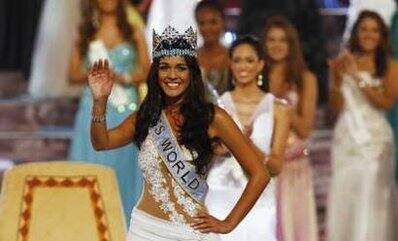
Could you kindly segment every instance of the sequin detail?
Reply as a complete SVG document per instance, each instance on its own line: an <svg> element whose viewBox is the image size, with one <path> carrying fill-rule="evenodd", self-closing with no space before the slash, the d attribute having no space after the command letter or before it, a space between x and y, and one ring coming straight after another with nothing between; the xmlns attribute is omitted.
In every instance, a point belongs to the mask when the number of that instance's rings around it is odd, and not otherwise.
<svg viewBox="0 0 398 241"><path fill-rule="evenodd" d="M168 216L170 220L177 225L185 227L188 232L192 232L194 234L198 241L203 241L208 240L208 235L199 232L190 227L184 215L178 212L175 204L171 199L170 194L174 195L178 203L191 218L197 215L200 205L187 195L183 189L174 181L173 177L169 176L173 190L172 191L167 187L167 183L165 175L170 175L168 174L164 174L161 170L162 161L157 151L155 143L151 136L151 129L146 139L142 144L139 154L139 164L145 180L149 183L150 193L155 201L159 202L161 210ZM183 147L182 148L185 154L189 156L189 150Z"/></svg>
<svg viewBox="0 0 398 241"><path fill-rule="evenodd" d="M196 203L190 198L186 196L184 190L176 183L174 179L172 179L172 183L173 191L174 195L177 199L178 204L182 206L184 210L189 216L193 217L197 215L198 214L198 210L200 206Z"/></svg>
<svg viewBox="0 0 398 241"><path fill-rule="evenodd" d="M143 172L144 177L150 185L150 193L156 201L160 203L160 208L167 214L169 218L172 222L181 224L186 223L186 221L183 215L178 213L175 207L175 205L170 199L169 190L166 186L166 180L162 173L160 169L161 161L156 151L156 147L153 141L148 136L142 145L139 155L139 163L140 167Z"/></svg>

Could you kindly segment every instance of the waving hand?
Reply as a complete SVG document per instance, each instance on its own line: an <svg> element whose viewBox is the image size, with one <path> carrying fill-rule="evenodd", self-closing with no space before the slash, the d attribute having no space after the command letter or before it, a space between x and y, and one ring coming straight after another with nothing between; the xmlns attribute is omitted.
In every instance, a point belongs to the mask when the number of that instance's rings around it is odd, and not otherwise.
<svg viewBox="0 0 398 241"><path fill-rule="evenodd" d="M94 63L91 67L88 74L88 82L94 99L106 99L110 95L112 88L114 80L114 75L110 69L109 68L109 64L107 60L99 60L95 62Z"/></svg>

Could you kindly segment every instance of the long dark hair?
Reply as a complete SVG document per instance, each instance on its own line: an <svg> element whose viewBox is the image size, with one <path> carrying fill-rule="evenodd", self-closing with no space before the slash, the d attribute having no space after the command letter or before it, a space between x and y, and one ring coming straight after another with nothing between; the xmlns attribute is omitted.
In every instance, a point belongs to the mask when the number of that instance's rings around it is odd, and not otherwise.
<svg viewBox="0 0 398 241"><path fill-rule="evenodd" d="M251 35L242 35L237 38L231 45L229 51L229 58L232 59L233 54L236 48L241 45L244 44L250 45L254 50L256 53L259 60L264 60L264 51L262 46L260 42L255 36ZM268 89L268 85L267 81L263 81L262 85L257 85L260 89L266 92ZM230 80L229 86L231 91L234 87L232 81L233 77L232 72L233 71L229 70L229 82ZM260 74L264 77L264 69L263 69Z"/></svg>
<svg viewBox="0 0 398 241"><path fill-rule="evenodd" d="M300 91L302 87L302 73L307 70L307 66L304 58L299 39L298 33L295 27L290 23L288 19L283 16L276 15L268 18L265 24L263 38L264 49L265 47L266 39L269 31L274 28L282 29L285 33L287 38L289 52L286 60L288 68L286 68L285 73L286 81L292 86L296 86ZM269 72L272 65L272 60L268 54L265 50L265 70L267 74L267 78Z"/></svg>
<svg viewBox="0 0 398 241"><path fill-rule="evenodd" d="M196 57L184 56L190 72L190 81L189 85L185 91L181 109L184 120L181 131L180 143L190 150L192 154L196 152L198 155L193 155L197 173L205 174L212 157L211 141L207 132L209 126L213 119L214 113L214 106L205 101L204 92L204 86L199 66ZM148 92L137 114L134 140L139 148L147 136L149 128L154 126L160 118L161 111L166 105L166 96L159 84L158 74L160 58L155 58L151 66L147 80L148 88Z"/></svg>
<svg viewBox="0 0 398 241"><path fill-rule="evenodd" d="M374 20L377 22L381 39L379 44L376 50L375 57L376 71L375 75L378 77L382 77L385 75L387 67L388 57L391 55L392 51L389 33L388 27L380 16L380 15L375 12L367 10L363 10L359 15L355 23L354 23L350 38L348 43L348 47L353 53L357 52L362 52L361 45L360 47L358 36L359 26L363 20L369 18Z"/></svg>
<svg viewBox="0 0 398 241"><path fill-rule="evenodd" d="M98 26L95 26L94 19L96 18L95 15L100 13L99 12L97 0L82 0L81 5L81 9L82 21L79 28L80 38L79 46L80 51L80 55L84 57L87 52L89 44L94 38L97 31ZM117 27L121 32L125 40L132 41L133 31L134 31L133 27L129 23L125 11L126 5L124 0L118 0L118 4L116 12L117 18Z"/></svg>

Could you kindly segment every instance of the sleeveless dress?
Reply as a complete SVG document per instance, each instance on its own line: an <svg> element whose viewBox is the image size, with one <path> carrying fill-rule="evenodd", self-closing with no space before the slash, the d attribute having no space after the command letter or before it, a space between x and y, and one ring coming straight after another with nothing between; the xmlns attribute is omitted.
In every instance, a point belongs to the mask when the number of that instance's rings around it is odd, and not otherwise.
<svg viewBox="0 0 398 241"><path fill-rule="evenodd" d="M206 199L206 203L210 214L220 219L224 219L229 213L237 202L243 191L247 182L247 178L244 172L236 160L232 157L216 158L209 172L207 179L209 186L209 192ZM241 241L245 240L262 241L276 241L276 213L275 180L272 179L262 194L253 208L242 221L231 233L220 235L222 241ZM274 125L273 112L274 96L266 93L257 106L252 116L253 129L250 138L257 147L266 154L270 153L271 139ZM242 130L243 126L241 123L230 92L226 92L221 97L221 105L231 116Z"/></svg>
<svg viewBox="0 0 398 241"><path fill-rule="evenodd" d="M81 98L75 121L75 129L69 153L70 160L87 162L109 166L114 170L117 178L123 206L126 221L129 220L132 209L137 201L141 192L142 179L137 162L138 149L133 143L126 146L116 149L104 151L95 151L92 146L90 138L90 131L92 104L92 96L89 87L86 87ZM106 113L106 121L108 128L112 128L118 125L132 113L136 111L138 102L137 91L134 86L118 85L118 92L122 91L127 104L115 104L117 101L112 102L111 96L108 101ZM126 42L118 45L108 51L113 70L118 74L129 73L133 70L136 58L136 54L132 44Z"/></svg>
<svg viewBox="0 0 398 241"><path fill-rule="evenodd" d="M157 143L155 132L155 128L150 128L147 136L145 140L141 145L138 157L139 163L143 176L143 192L139 202L133 210L131 216L130 227L127 236L127 241L212 241L219 241L218 235L214 234L204 234L194 230L189 225L200 210L206 211L206 208L202 202L198 202L185 188L181 186L177 179L168 168L172 165L166 166L165 161L169 162L168 157L162 156ZM178 145L184 157L182 163L192 162L192 155L190 151L183 146ZM170 139L178 140L173 134ZM176 150L173 145L171 150ZM167 126L170 126L167 120ZM171 168L175 168L174 164Z"/></svg>
<svg viewBox="0 0 398 241"><path fill-rule="evenodd" d="M331 188L329 196L328 227L328 241L389 241L398 240L393 235L393 230L397 228L397 223L393 221L394 213L397 209L395 195L393 173L394 161L393 163L394 153L393 134L390 126L383 111L374 107L360 89L352 78L346 74L343 78L342 91L345 103L334 130L332 150L332 169ZM373 83L380 85L381 81L372 77L368 73L364 72Z"/></svg>
<svg viewBox="0 0 398 241"><path fill-rule="evenodd" d="M288 138L286 150L284 167L277 180L277 231L278 241L318 241L318 232L316 214L316 209L312 169L310 165L306 140L301 139L292 129ZM287 97L291 102L293 106L297 106L298 102L298 95L296 91L290 91Z"/></svg>

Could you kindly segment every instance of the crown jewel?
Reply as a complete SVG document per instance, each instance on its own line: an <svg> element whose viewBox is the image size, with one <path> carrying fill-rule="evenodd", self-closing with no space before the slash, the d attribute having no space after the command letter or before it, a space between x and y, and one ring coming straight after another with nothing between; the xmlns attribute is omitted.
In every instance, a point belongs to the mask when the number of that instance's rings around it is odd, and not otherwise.
<svg viewBox="0 0 398 241"><path fill-rule="evenodd" d="M196 57L197 55L196 51L197 45L197 35L193 28L189 27L182 35L177 30L170 26L167 26L161 35L157 34L153 29L153 49L152 54L153 58L159 58L165 56L189 56Z"/></svg>

